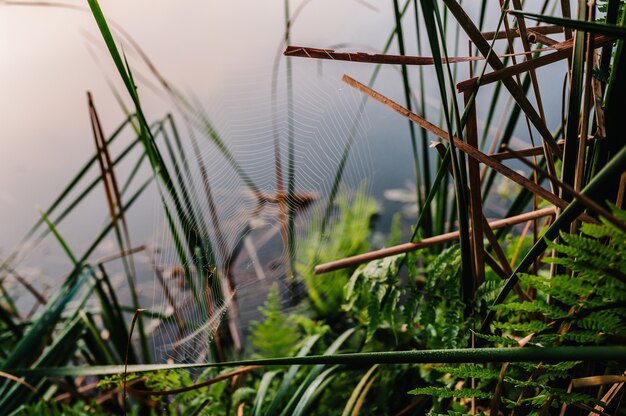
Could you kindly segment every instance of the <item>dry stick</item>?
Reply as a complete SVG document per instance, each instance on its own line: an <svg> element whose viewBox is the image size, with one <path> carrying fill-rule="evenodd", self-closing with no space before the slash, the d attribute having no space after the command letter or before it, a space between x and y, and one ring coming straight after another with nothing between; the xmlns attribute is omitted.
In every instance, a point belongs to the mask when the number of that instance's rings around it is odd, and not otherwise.
<svg viewBox="0 0 626 416"><path fill-rule="evenodd" d="M606 138L605 123L603 105L603 90L602 83L597 77L592 77L593 94L594 102L596 125L597 130L594 137ZM601 64L600 63L600 58L599 54L594 54L594 67L599 68Z"/></svg>
<svg viewBox="0 0 626 416"><path fill-rule="evenodd" d="M177 342L186 326L184 321L177 306L176 302L165 281L161 268L156 263L154 253L150 250L149 256L152 267L162 288L164 294L169 304L172 308L175 319L179 328L177 335ZM171 358L174 359L178 352L178 345L176 345Z"/></svg>
<svg viewBox="0 0 626 416"><path fill-rule="evenodd" d="M534 69L529 69L528 74L530 77L538 109L539 114L544 121L546 119L539 86L537 79L536 73ZM517 17L517 20L521 37L524 52L529 53L531 52L531 47L527 35L525 21L523 17ZM548 172L556 176L556 169L554 164L554 160L546 142L543 141L544 155ZM526 118L526 123L528 127L529 135L531 143L534 147L534 141L528 118ZM511 0L516 9L521 9L522 7L520 0ZM534 209L537 209L538 200L536 194L533 199ZM554 194L556 189L555 184L551 182L551 190ZM535 242L537 238L536 225L533 230L534 238ZM521 83L518 74L516 82ZM528 55L525 55L525 61L528 61ZM535 174L534 179L536 183L538 180ZM512 48L512 40L511 43Z"/></svg>
<svg viewBox="0 0 626 416"><path fill-rule="evenodd" d="M586 147L588 138L589 118L590 111L592 104L592 78L595 50L593 37L590 33L586 33L586 60L585 64L586 68L584 82L584 90L582 110L582 118L580 127L577 160L574 184L574 189L579 191L584 187L585 165ZM596 7L589 7L588 21L594 21L594 16L593 11Z"/></svg>
<svg viewBox="0 0 626 416"><path fill-rule="evenodd" d="M472 244L474 251L474 274L475 278L474 285L475 290L484 280L484 261L483 254L484 250L483 237L483 221L482 200L480 191L481 187L480 170L478 162L475 158L469 158L468 163L469 182L470 190L470 202L472 225L471 231L472 239ZM465 106L470 105L466 126L466 137L468 145L478 149L478 132L477 128L475 103L471 98L472 94L468 92L464 94Z"/></svg>
<svg viewBox="0 0 626 416"><path fill-rule="evenodd" d="M482 246L483 256L484 261L505 281L513 272L503 251L488 222L481 210L480 220L482 224L482 233L484 233L502 265L498 264L496 260L487 252L484 246ZM441 142L436 142L433 146L442 158L446 152L445 146ZM514 288L514 290L521 299L527 299L527 297L517 283ZM448 170L452 173L449 165ZM467 193L472 194L469 189Z"/></svg>
<svg viewBox="0 0 626 416"><path fill-rule="evenodd" d="M453 136L453 139L455 147L502 174L506 177L545 199L554 205L563 209L567 207L568 203L554 194L508 167L491 158L473 147ZM403 107L397 103L344 74L343 81L385 105L414 122L444 140L448 141L449 139L447 132L416 114ZM581 217L588 221L594 221L584 213Z"/></svg>
<svg viewBox="0 0 626 416"><path fill-rule="evenodd" d="M530 77L539 113L542 119L546 119L535 69L532 69L527 72ZM531 48L526 29L525 19L522 17L517 17L522 44L524 52L530 52ZM543 140L542 146L548 172L556 176L556 170L553 157L547 143ZM534 139L528 118L525 118L530 140L532 145L535 145ZM538 225L536 220L533 229L533 244L537 241L538 235ZM539 201L536 193L533 197L533 209L537 210ZM513 4L516 9L521 9L522 5L520 0L512 0ZM550 181L551 191L556 194L557 186ZM538 183L539 181L536 173L533 173L533 182ZM513 48L513 41L509 38L511 48ZM517 75L517 82L521 84L519 75ZM524 61L529 61L528 57L526 54ZM535 155L532 160L537 163ZM538 265L535 262L535 273ZM512 62L516 64L514 57Z"/></svg>
<svg viewBox="0 0 626 416"><path fill-rule="evenodd" d="M471 19L456 0L444 0L445 4L483 56L485 56L490 66L496 71L504 69L504 66L500 59L493 53L490 45L482 36L480 32ZM551 148L554 153L561 157L561 152L541 116L537 113L519 85L512 78L508 77L501 80L504 86L505 86L530 121L538 131L543 139Z"/></svg>
<svg viewBox="0 0 626 416"><path fill-rule="evenodd" d="M573 45L573 41L565 41L557 44L552 47L556 52L506 67L502 67L489 73L483 75L480 80L476 77L457 83L457 90L461 92L474 89L479 81L482 86L498 81L504 81L508 78L525 72L545 66L566 58L571 55ZM594 40L594 47L598 48L614 42L614 38L609 37L602 35L597 35Z"/></svg>
<svg viewBox="0 0 626 416"><path fill-rule="evenodd" d="M529 70L529 72L531 79L539 113L542 118L545 119L545 115L537 78L534 69ZM526 26L525 21L523 17L517 17L517 20L521 37L524 52L528 54L533 53L531 49L527 34ZM521 0L512 0L513 4L517 10L522 8ZM524 55L526 62L529 55Z"/></svg>
<svg viewBox="0 0 626 416"><path fill-rule="evenodd" d="M622 383L626 382L626 375L603 375L601 376L592 376L574 379L572 382L573 387L576 388L590 387L608 384Z"/></svg>
<svg viewBox="0 0 626 416"><path fill-rule="evenodd" d="M146 309L136 309L132 319L126 347L124 368L123 379L123 403L124 413L126 416L127 412L126 408L127 406L127 382L126 384L127 377L128 357L131 346L131 342L132 336L137 319L141 313Z"/></svg>
<svg viewBox="0 0 626 416"><path fill-rule="evenodd" d="M367 63L401 65L433 65L435 62L434 58L430 57L380 54L372 54L360 52L337 52L332 49L324 49L300 46L287 46L283 54L290 57L303 57L308 58ZM440 62L444 63L458 63L481 60L484 58L480 57L449 57L448 59L442 58Z"/></svg>
<svg viewBox="0 0 626 416"><path fill-rule="evenodd" d="M561 33L563 29L561 26L555 25L546 25L544 26L535 26L526 28L527 31L530 31L544 35L559 33ZM494 39L494 37L497 39L503 39L507 37L506 31L502 30L498 32L482 32L481 34L485 40L489 41ZM522 34L520 34L519 30L512 33L513 37L518 37Z"/></svg>
<svg viewBox="0 0 626 416"><path fill-rule="evenodd" d="M528 33L527 38L530 43L540 43L549 46L553 46L559 42L537 31L530 28L526 28Z"/></svg>
<svg viewBox="0 0 626 416"><path fill-rule="evenodd" d="M109 198L109 192L113 199L109 202L111 211L112 220L115 225L118 218L122 226L123 234L126 246L130 249L132 247L128 228L124 212L124 205L122 202L121 194L116 177L113 163L109 151L106 139L102 130L102 127L92 99L91 93L88 91L88 98L90 114L92 119L92 126L98 152L98 158L102 170L103 182L110 182L110 188L107 192L107 198ZM128 256L130 268L133 278L136 278L136 272L132 253ZM113 206L114 203L117 207L117 214Z"/></svg>
<svg viewBox="0 0 626 416"><path fill-rule="evenodd" d="M616 206L619 208L623 208L624 201L624 197L626 192L626 170L621 176L620 181L617 198L616 199Z"/></svg>
<svg viewBox="0 0 626 416"><path fill-rule="evenodd" d="M348 267L354 266L371 261L382 258L418 250L427 247L452 241L459 239L459 231L455 231L424 239L418 242L412 243L406 243L373 251L323 264L315 266L315 274L320 274ZM492 229L497 229L511 226L531 220L555 214L555 210L552 206L538 210L494 221L488 223Z"/></svg>
<svg viewBox="0 0 626 416"><path fill-rule="evenodd" d="M543 146L535 146L518 150L517 151L518 154L524 157L542 155L543 153ZM517 157L511 153L507 151L501 151L503 152L494 153L487 155L491 158L498 161L513 159ZM562 150L564 143L561 139L557 144Z"/></svg>
<svg viewBox="0 0 626 416"><path fill-rule="evenodd" d="M567 18L571 18L570 0L561 0L560 2L561 6L561 10L563 17ZM571 28L565 27L564 26L564 30L565 38L568 40L572 38L572 32ZM568 67L570 66L569 64Z"/></svg>
<svg viewBox="0 0 626 416"><path fill-rule="evenodd" d="M599 215L603 217L612 224L624 232L626 232L626 224L614 216L606 209L588 197L579 192L570 185L561 181L555 177L551 178L561 188L566 192L577 199L589 209L595 212ZM518 159L527 166L548 177L551 176L550 174L539 167L531 163L519 155ZM515 155L515 151L509 148L509 149Z"/></svg>
<svg viewBox="0 0 626 416"><path fill-rule="evenodd" d="M299 57L363 63L422 66L429 65L434 65L435 61L433 57L380 54L373 54L361 52L337 52L333 49L325 49L301 46L287 46L283 54L289 57ZM550 46L532 51L499 55L498 58L517 56L524 56L538 52L545 52L563 49L571 47L572 41L558 42ZM484 60L484 56L467 56L465 57L455 57L441 58L441 64L471 62Z"/></svg>
<svg viewBox="0 0 626 416"><path fill-rule="evenodd" d="M37 393L37 389L33 386L24 380L13 375L5 372L4 371L0 371L0 377L8 379L13 381L26 387L32 391L33 393Z"/></svg>
<svg viewBox="0 0 626 416"><path fill-rule="evenodd" d="M619 382L621 383L615 383L607 392L603 397L601 400L604 403L608 406L608 405L619 392L623 387L625 383L623 382ZM600 405L596 405L594 408L595 411L601 411L604 409ZM594 412L590 412L588 416L594 415ZM626 375L626 371L622 374Z"/></svg>
<svg viewBox="0 0 626 416"><path fill-rule="evenodd" d="M31 293L36 300L42 305L45 305L47 302L46 298L33 286L22 276L18 272L11 268L8 264L4 264L3 267L10 275L13 275L16 280L22 285L23 285L26 290Z"/></svg>
<svg viewBox="0 0 626 416"><path fill-rule="evenodd" d="M123 250L117 253L111 255L105 256L99 259L94 263L98 264L102 264L116 260L132 254L134 254L146 250L147 247L145 245L141 245L125 250Z"/></svg>

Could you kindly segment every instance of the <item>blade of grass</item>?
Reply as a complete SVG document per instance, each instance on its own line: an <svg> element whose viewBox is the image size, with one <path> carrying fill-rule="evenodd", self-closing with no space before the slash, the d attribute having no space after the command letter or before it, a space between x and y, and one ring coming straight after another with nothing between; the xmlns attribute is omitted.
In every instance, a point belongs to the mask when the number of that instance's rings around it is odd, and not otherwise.
<svg viewBox="0 0 626 416"><path fill-rule="evenodd" d="M308 387L303 394L292 414L294 416L300 416L308 414L308 410L311 405L324 389L338 374L339 366L333 366L318 375Z"/></svg>
<svg viewBox="0 0 626 416"><path fill-rule="evenodd" d="M372 377L375 373L379 366L380 365L373 365L361 378L358 383L356 387L354 388L342 413L342 416L346 416L354 414L355 407L358 399L361 394L365 390L366 386L370 380L376 377Z"/></svg>
<svg viewBox="0 0 626 416"><path fill-rule="evenodd" d="M413 159L416 189L416 199L419 206L422 205L421 183L419 161L417 147L417 141L415 127L410 121L408 121ZM402 56L406 55L405 51L404 38L402 24L402 14L401 16L398 0L394 0L393 2L396 31L396 37L400 54ZM405 102L408 109L412 111L411 94L411 88L406 64L401 66L401 74L402 78ZM426 223L431 225L430 212L428 205L426 215L428 217ZM430 234L429 229L427 234Z"/></svg>
<svg viewBox="0 0 626 416"><path fill-rule="evenodd" d="M309 387L317 378L324 369L324 365L320 364L312 368L304 380L299 386L281 413L281 416L291 415L297 405ZM333 341L333 343L326 349L324 356L332 356L354 333L356 329L352 328L345 331ZM301 360L310 357L304 356L302 357L296 357ZM289 364L298 364L297 362Z"/></svg>
<svg viewBox="0 0 626 416"><path fill-rule="evenodd" d="M622 26L601 22L592 22L584 20L571 19L562 17L556 17L515 10L509 10L508 13L518 16L522 16L530 19L547 23L559 25L563 27L596 34L616 37L622 39L626 39L626 28Z"/></svg>
<svg viewBox="0 0 626 416"><path fill-rule="evenodd" d="M270 387L271 382L281 371L266 371L263 375L259 384L251 412L252 415L257 416L261 416L264 403Z"/></svg>
<svg viewBox="0 0 626 416"><path fill-rule="evenodd" d="M231 367L245 365L280 366L287 365L351 365L396 364L472 363L533 362L594 361L612 361L623 363L626 359L626 347L620 346L562 346L558 347L489 348L395 351L290 357L267 359L234 361L217 363L181 364L157 364L129 365L127 369L129 373L137 373L175 369L184 369L214 367ZM123 364L114 366L64 367L31 369L13 368L2 369L16 376L37 375L45 375L53 377L91 375L96 376L122 374L124 370Z"/></svg>
<svg viewBox="0 0 626 416"><path fill-rule="evenodd" d="M561 172L561 181L568 185L574 185L579 160L578 155L581 102L583 90L583 76L585 60L585 33L577 29L574 34L574 43L570 63L569 78L570 84L567 111L567 115L564 138L565 142L563 154L563 160ZM578 17L584 19L586 16L586 1L578 1ZM568 201L571 199L570 195L562 191L560 197Z"/></svg>
<svg viewBox="0 0 626 416"><path fill-rule="evenodd" d="M88 104L93 134L95 142L102 179L104 185L106 197L113 226L120 251L124 251L132 247L128 227L124 213L120 190L116 177L115 172L99 118L91 93L87 92ZM138 295L136 289L136 271L132 254L131 255L122 257L122 260L125 272L133 306L136 310L140 308ZM150 355L146 333L142 319L140 319L138 325L138 330L140 339L143 358L146 362L150 362Z"/></svg>
<svg viewBox="0 0 626 416"><path fill-rule="evenodd" d="M474 290L474 268L470 242L468 206L465 192L467 185L464 155L457 155L455 142L450 139L450 146L451 164L453 173L458 221L459 225L461 253L461 282L463 289L463 297L469 307L471 300ZM442 28L437 5L431 0L421 0L422 10L432 54L435 61L435 67L441 99L443 103L445 123L448 129L447 133L450 137L454 137L454 121L457 127L457 133L460 137L463 128L460 119L455 99L452 99L453 116L448 112L448 102L442 57L442 51L447 63L447 54L444 31ZM449 64L446 64L447 74L450 80L452 80ZM440 36L442 41L440 47Z"/></svg>
<svg viewBox="0 0 626 416"><path fill-rule="evenodd" d="M287 372L276 394L275 394L271 404L267 412L267 415L272 415L276 414L289 389L293 386L293 382L300 368L298 365L292 365ZM318 334L309 337L303 341L302 346L296 355L297 357L306 356L321 337L322 335Z"/></svg>

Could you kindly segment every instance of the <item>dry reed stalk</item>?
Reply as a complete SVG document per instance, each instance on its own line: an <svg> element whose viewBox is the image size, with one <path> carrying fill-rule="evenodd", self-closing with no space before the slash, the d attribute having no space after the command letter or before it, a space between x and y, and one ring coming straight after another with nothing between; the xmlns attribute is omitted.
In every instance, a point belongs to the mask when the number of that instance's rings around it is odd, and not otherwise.
<svg viewBox="0 0 626 416"><path fill-rule="evenodd" d="M527 27L526 30L531 32L540 34L544 35L560 33L563 31L563 27L556 25L546 25L544 26L539 26ZM507 38L507 32L504 30L496 32L483 32L481 33L484 39L489 41L494 39L494 37L497 39L502 39ZM519 37L521 32L517 30L510 33L515 37Z"/></svg>
<svg viewBox="0 0 626 416"><path fill-rule="evenodd" d="M529 167L541 173L557 184L564 192L577 199L586 207L602 217L621 230L626 233L626 224L613 215L610 211L588 197L579 192L573 187L565 182L563 182L537 166L531 163L521 156L517 159ZM515 151L511 151L514 155Z"/></svg>
<svg viewBox="0 0 626 416"><path fill-rule="evenodd" d="M502 81L516 75L548 65L559 61L571 56L573 45L573 41L564 41L550 47L556 52L522 62L518 64L505 67L504 66L489 73L483 75L480 80L476 77L457 83L457 90L460 92L476 89L479 80L482 86L498 81ZM596 35L594 41L594 47L597 48L613 43L616 39L602 35Z"/></svg>
<svg viewBox="0 0 626 416"><path fill-rule="evenodd" d="M472 20L461 6L456 0L444 0L445 4L477 48L486 59L490 66L496 71L504 69L505 67L501 60L495 55L489 43L484 39ZM528 119L538 131L544 141L559 158L561 157L561 152L556 143L544 120L536 111L524 93L520 85L514 81L511 77L504 77L502 82Z"/></svg>
<svg viewBox="0 0 626 416"><path fill-rule="evenodd" d="M338 260L331 262L318 265L315 268L315 274L321 274L340 269L354 266L374 260L391 256L401 254L444 243L457 240L459 237L459 231L455 231L437 236L424 239L418 242L412 243L406 243ZM503 228L526 222L533 219L554 215L556 210L552 207L542 209L522 214L511 217L493 221L488 223L491 229L496 229Z"/></svg>
<svg viewBox="0 0 626 416"><path fill-rule="evenodd" d="M484 280L484 263L483 254L484 250L483 237L483 219L481 189L480 169L478 161L471 157L468 161L470 207L471 213L471 233L474 258L474 278L475 290ZM478 129L476 117L475 101L472 100L471 93L466 93L464 96L466 106L471 106L469 110L466 126L466 139L468 145L478 149Z"/></svg>
<svg viewBox="0 0 626 416"><path fill-rule="evenodd" d="M455 147L493 169L537 195L543 198L558 207L563 209L569 204L554 194L538 185L510 168L491 158L473 147L455 137L452 137ZM416 114L403 107L397 103L372 89L344 74L343 80L351 86L366 94L419 125L444 140L450 141L449 133ZM581 217L589 221L594 221L584 214Z"/></svg>
<svg viewBox="0 0 626 416"><path fill-rule="evenodd" d="M517 154L518 154L524 157L531 156L537 156L543 154L543 147L539 146L534 146L532 147L516 150ZM491 158L498 161L513 159L517 157L507 150L503 150L502 152L494 153L487 155ZM564 142L560 141L556 144L562 149Z"/></svg>
<svg viewBox="0 0 626 416"><path fill-rule="evenodd" d="M373 54L361 52L338 52L333 49L327 49L301 46L289 45L283 52L284 56L331 60L338 61L345 61L357 63L366 63L396 65L422 66L435 65L435 59L431 57L417 56L382 54ZM571 41L567 42L555 43L547 47L526 52L512 53L497 55L498 58L521 56L526 56L534 53L556 51L564 49L571 45ZM452 63L450 64L468 62L481 61L485 59L483 56L467 56L463 57L455 57L441 58L441 64Z"/></svg>

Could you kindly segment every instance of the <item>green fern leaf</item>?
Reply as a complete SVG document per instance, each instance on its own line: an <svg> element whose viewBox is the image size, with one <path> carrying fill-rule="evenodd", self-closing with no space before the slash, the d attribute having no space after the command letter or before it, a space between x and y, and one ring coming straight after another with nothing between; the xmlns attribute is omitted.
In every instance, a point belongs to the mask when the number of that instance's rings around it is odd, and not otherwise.
<svg viewBox="0 0 626 416"><path fill-rule="evenodd" d="M491 399L494 395L491 393L476 389L471 389L453 390L443 387L436 387L428 386L430 387L417 388L408 392L408 394L415 395L428 395L439 398L466 398Z"/></svg>

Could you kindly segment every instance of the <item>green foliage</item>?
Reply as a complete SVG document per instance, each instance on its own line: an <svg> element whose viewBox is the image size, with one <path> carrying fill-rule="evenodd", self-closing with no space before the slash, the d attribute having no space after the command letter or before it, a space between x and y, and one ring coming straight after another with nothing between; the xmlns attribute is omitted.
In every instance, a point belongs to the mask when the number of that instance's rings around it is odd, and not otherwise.
<svg viewBox="0 0 626 416"><path fill-rule="evenodd" d="M313 271L315 265L366 252L369 248L368 240L373 219L381 209L375 199L366 195L366 189L363 184L352 200L345 191L340 193L337 198L337 214L327 228L323 236L316 224L312 224L306 239L299 244L302 253L296 257L300 260L296 265L296 269L306 284L309 298L313 307L320 317L327 317L340 311L344 300L344 286L348 281L354 269L344 269L317 276Z"/></svg>
<svg viewBox="0 0 626 416"><path fill-rule="evenodd" d="M15 416L72 416L95 415L104 415L108 414L107 412L95 403L86 403L82 401L78 401L71 405L61 403L53 402L38 401L31 404L21 406L10 415Z"/></svg>
<svg viewBox="0 0 626 416"><path fill-rule="evenodd" d="M418 317L418 321L422 328L419 335L420 342L427 347L432 349L465 347L469 338L469 324L465 319L465 305L462 300L462 292L459 273L461 262L461 253L459 245L455 245L445 250L430 262L426 270L426 282L422 291L423 299Z"/></svg>
<svg viewBox="0 0 626 416"><path fill-rule="evenodd" d="M492 394L475 389L464 389L454 390L446 388L431 387L416 388L408 392L408 394L417 395L428 395L440 398L470 398L474 397L479 399L492 398Z"/></svg>
<svg viewBox="0 0 626 416"><path fill-rule="evenodd" d="M278 284L274 283L263 306L259 309L265 318L262 322L253 322L251 325L251 343L255 347L257 354L262 357L269 358L289 355L293 351L301 337L298 327L293 318L284 314L281 310L280 296Z"/></svg>
<svg viewBox="0 0 626 416"><path fill-rule="evenodd" d="M257 390L243 386L229 392L227 382L219 382L205 386L193 388L185 391L170 395L155 395L151 397L158 412L165 414L194 414L206 416L217 414L226 414L228 407L232 407L244 402L251 402ZM231 371L230 369L224 369L218 372L214 369L209 369L194 378L188 369L171 369L141 373L129 373L126 378L127 382L144 390L155 392L170 391L190 387ZM121 390L123 385L123 375L114 375L100 380L97 387L103 390L117 389Z"/></svg>
<svg viewBox="0 0 626 416"><path fill-rule="evenodd" d="M389 328L396 333L399 311L398 307L400 299L404 292L397 279L398 267L400 256L395 256L373 261L361 266L355 271L345 287L345 298L347 303L342 308L358 319L360 323L367 327L367 340L371 339L375 331L381 327Z"/></svg>
<svg viewBox="0 0 626 416"><path fill-rule="evenodd" d="M509 296L504 303L491 307L498 319L492 325L494 333L476 334L477 338L502 346L514 346L522 337L528 337L530 344L544 346L608 344L610 339L622 339L626 334L626 284L622 277L626 264L626 234L605 220L600 224L582 224L579 234L561 234L560 243L548 243L560 255L544 259L548 263L554 263L565 267L568 272L551 277L546 274L535 275L521 274L519 280L521 287L534 294L533 298L521 300L516 296ZM580 362L562 362L555 364L514 363L508 367L502 381L498 381L502 367L489 365L475 366L466 365L435 367L433 369L446 375L438 381L448 386L456 380L464 386L461 390L432 386L411 391L412 394L428 394L436 398L460 399L469 397L488 399L496 384L501 384L500 404L521 414L533 414L541 409L559 408L561 404L581 404L591 406L600 404L595 396L581 392L567 390L567 384L578 373L584 374L585 369ZM502 286L488 279L477 292L479 305L482 298L489 300L495 288ZM614 209L614 216L624 220L626 211ZM471 378L475 379L478 389L466 389ZM430 311L430 320L438 316ZM602 373L602 364L595 371Z"/></svg>
<svg viewBox="0 0 626 416"><path fill-rule="evenodd" d="M607 0L597 0L597 8L599 12L603 13L607 13L608 9L608 5L609 1ZM619 0L619 4L618 9L619 10L618 15L622 15L623 13L624 8L626 5L626 1L624 0ZM603 22L606 19L602 19Z"/></svg>

